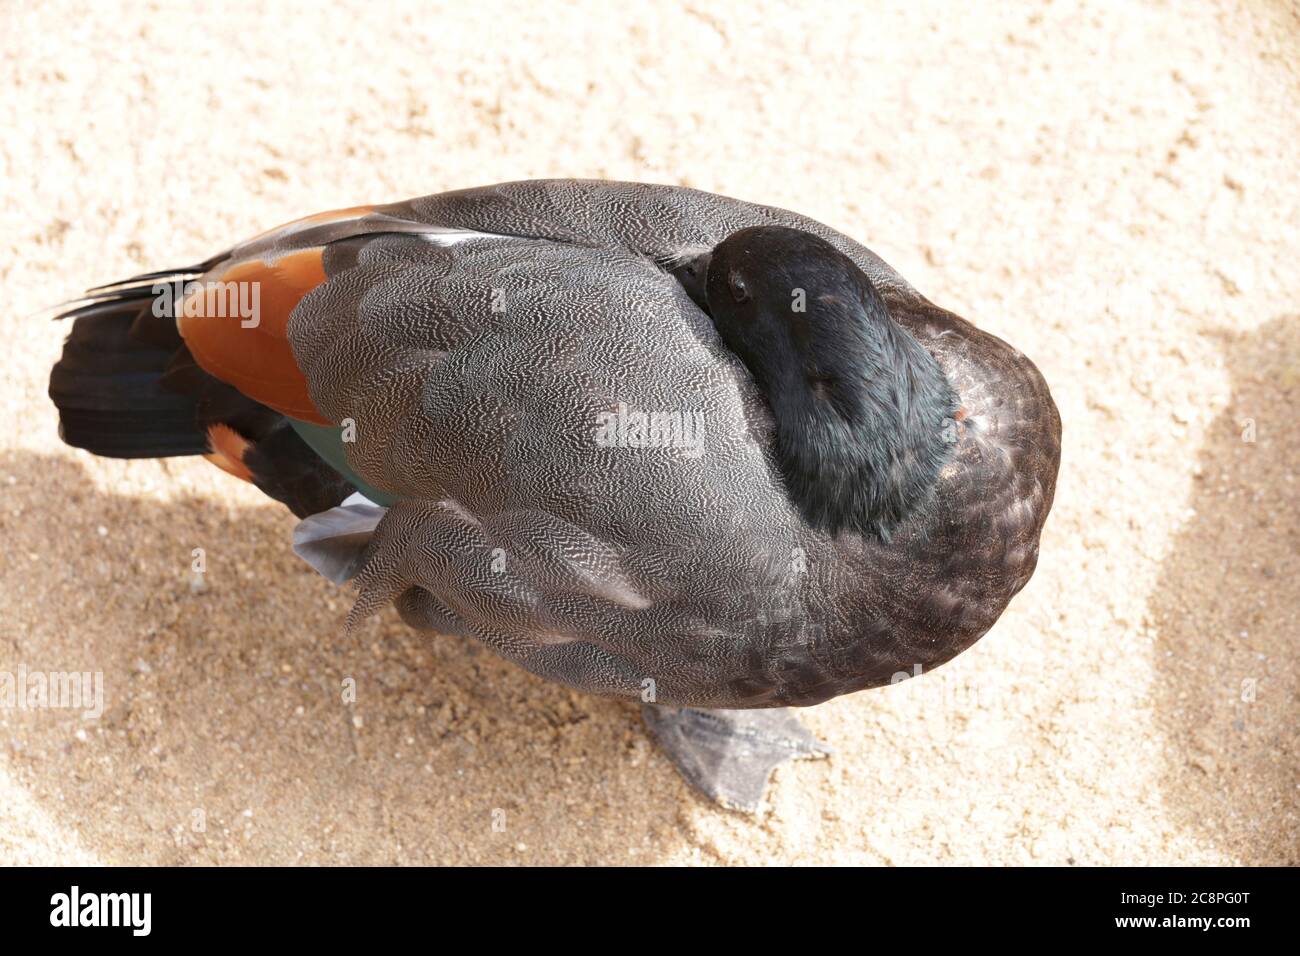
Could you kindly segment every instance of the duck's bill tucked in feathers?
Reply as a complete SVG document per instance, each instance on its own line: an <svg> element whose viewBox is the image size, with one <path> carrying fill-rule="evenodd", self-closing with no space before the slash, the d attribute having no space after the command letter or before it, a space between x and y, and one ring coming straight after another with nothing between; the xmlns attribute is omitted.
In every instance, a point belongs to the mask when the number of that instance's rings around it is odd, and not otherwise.
<svg viewBox="0 0 1300 956"><path fill-rule="evenodd" d="M868 277L849 257L810 232L779 226L744 228L730 236L697 265L696 272L705 270L706 307L723 340L745 362L767 399L776 421L775 445L780 470L793 501L809 526L830 532L851 531L885 539L927 501L956 438L952 426L959 402L936 360L895 320Z"/></svg>

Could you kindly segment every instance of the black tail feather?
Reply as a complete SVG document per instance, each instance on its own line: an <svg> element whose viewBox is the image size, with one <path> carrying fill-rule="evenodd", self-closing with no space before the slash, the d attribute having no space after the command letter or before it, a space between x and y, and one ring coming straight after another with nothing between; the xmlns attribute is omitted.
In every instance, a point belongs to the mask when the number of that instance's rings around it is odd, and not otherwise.
<svg viewBox="0 0 1300 956"><path fill-rule="evenodd" d="M142 314L150 312L150 299L144 291L110 301L99 301L70 310L66 315L75 319L61 356L51 373L49 393L60 413L60 435L66 443L107 457L130 458L203 454L209 450L206 437L196 421L194 398L160 388L160 379L175 350L144 343L132 334L132 326Z"/></svg>
<svg viewBox="0 0 1300 956"><path fill-rule="evenodd" d="M301 517L334 507L356 489L321 458L297 435L283 415L251 399L197 366L170 316L153 314L153 280L168 282L183 280L191 270L149 274L94 290L58 317L74 319L61 356L51 373L49 394L59 410L61 438L68 444L102 456L121 458L156 458L210 453L208 428L216 423L230 428L251 443L243 458L259 488Z"/></svg>
<svg viewBox="0 0 1300 956"><path fill-rule="evenodd" d="M147 282L173 282L179 279L186 279L196 277L203 274L210 267L222 257L215 257L204 262L192 266L169 270L141 274L125 279L92 287L86 291L87 295L103 292L121 287L141 285Z"/></svg>

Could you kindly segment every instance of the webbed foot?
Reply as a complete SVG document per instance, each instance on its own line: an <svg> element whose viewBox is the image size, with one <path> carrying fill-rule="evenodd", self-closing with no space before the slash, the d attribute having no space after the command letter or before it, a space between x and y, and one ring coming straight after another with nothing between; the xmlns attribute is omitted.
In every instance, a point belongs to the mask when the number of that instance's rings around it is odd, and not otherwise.
<svg viewBox="0 0 1300 956"><path fill-rule="evenodd" d="M789 709L703 710L646 704L641 708L644 721L687 781L710 799L726 807L752 813L759 808L771 771L779 764L791 759L827 757L832 751L802 726Z"/></svg>

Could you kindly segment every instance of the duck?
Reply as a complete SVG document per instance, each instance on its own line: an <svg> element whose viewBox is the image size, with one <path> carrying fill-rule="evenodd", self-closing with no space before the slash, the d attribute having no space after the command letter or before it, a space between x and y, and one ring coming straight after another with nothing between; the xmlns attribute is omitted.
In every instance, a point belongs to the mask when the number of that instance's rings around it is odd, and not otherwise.
<svg viewBox="0 0 1300 956"><path fill-rule="evenodd" d="M795 711L939 667L986 634L1033 575L1059 469L1062 423L1042 373L1018 349L926 299L879 257L850 237L794 212L679 186L590 180L526 180L315 214L272 229L195 264L93 288L58 313L72 324L48 387L66 444L105 457L199 456L286 506L298 518L292 549L330 581L356 587L349 628L391 604L411 627L480 643L545 680L640 706L646 726L690 785L724 807L759 810L772 770L786 760L824 757L832 751L797 719Z"/></svg>

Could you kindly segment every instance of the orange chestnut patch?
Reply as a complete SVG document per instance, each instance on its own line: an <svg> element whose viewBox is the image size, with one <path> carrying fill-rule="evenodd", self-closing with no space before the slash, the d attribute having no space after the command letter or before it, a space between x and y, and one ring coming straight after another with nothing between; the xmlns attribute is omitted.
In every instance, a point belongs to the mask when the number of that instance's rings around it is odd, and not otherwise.
<svg viewBox="0 0 1300 956"><path fill-rule="evenodd" d="M217 378L229 384L248 397L291 417L321 425L333 424L319 414L309 398L305 377L296 365L286 333L291 313L304 296L326 280L320 246L288 253L270 263L259 259L234 264L220 273L206 275L199 286L188 293L178 311L177 328L198 365Z"/></svg>
<svg viewBox="0 0 1300 956"><path fill-rule="evenodd" d="M244 453L251 446L248 441L226 425L218 423L209 427L207 433L208 442L212 451L202 457L231 475L246 481L253 482L252 473L243 460Z"/></svg>

